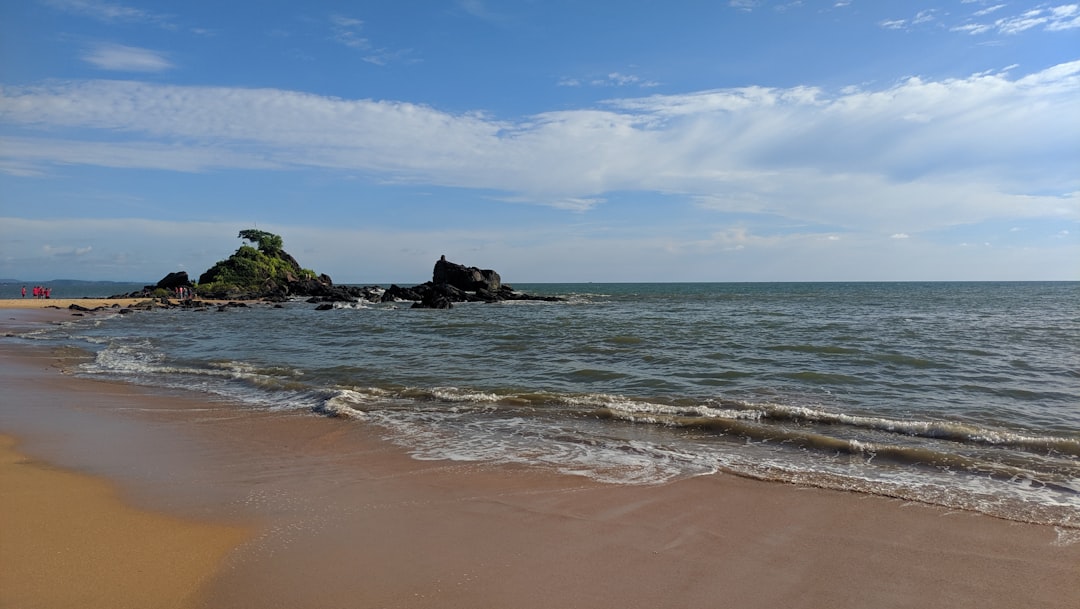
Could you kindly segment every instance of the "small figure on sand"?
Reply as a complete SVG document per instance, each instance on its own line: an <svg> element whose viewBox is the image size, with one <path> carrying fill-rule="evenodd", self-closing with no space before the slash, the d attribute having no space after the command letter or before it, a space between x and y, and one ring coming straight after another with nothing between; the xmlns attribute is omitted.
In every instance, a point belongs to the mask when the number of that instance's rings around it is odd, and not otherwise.
<svg viewBox="0 0 1080 609"><path fill-rule="evenodd" d="M25 284L21 289L21 297L24 298L26 297L26 292L27 292Z"/></svg>

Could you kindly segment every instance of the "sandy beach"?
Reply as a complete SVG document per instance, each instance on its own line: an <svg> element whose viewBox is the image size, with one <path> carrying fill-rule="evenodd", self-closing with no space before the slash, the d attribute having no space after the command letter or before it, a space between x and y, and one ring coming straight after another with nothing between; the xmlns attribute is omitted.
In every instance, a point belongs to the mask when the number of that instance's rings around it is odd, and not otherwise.
<svg viewBox="0 0 1080 609"><path fill-rule="evenodd" d="M39 299L30 298L20 299L9 299L0 299L0 310L29 310L52 309L68 310L71 305L76 305L90 309L105 308L122 308L129 307L152 300L145 298L61 298ZM209 305L215 305L222 304L227 301L215 301L202 301Z"/></svg>
<svg viewBox="0 0 1080 609"><path fill-rule="evenodd" d="M47 309L51 308L66 309L73 304L88 308L108 307L129 307L149 299L143 298L61 298L39 299L32 298L14 299L0 299L0 310L15 309Z"/></svg>
<svg viewBox="0 0 1080 609"><path fill-rule="evenodd" d="M172 392L79 378L68 373L80 360L79 353L58 353L14 338L0 342L0 433L12 439L3 441L0 607L175 607L224 608L437 607L441 608L642 607L1074 607L1080 592L1080 534L879 497L761 482L720 474L646 486L616 486L537 469L461 462L413 460L364 423L300 413L274 413L244 409L195 393ZM47 320L17 307L0 315L0 334ZM182 569L184 573L165 587L157 574ZM83 595L76 604L55 594L59 588ZM92 581L77 583L69 573L93 571ZM91 596L94 590L108 587L112 597ZM95 525L106 516L118 529ZM69 311L47 312L62 320Z"/></svg>

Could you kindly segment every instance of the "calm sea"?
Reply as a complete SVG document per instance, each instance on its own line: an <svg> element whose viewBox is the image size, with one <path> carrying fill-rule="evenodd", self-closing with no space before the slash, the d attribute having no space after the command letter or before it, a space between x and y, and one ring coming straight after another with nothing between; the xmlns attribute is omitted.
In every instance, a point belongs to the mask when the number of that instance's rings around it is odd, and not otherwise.
<svg viewBox="0 0 1080 609"><path fill-rule="evenodd" d="M82 319L10 340L34 340L81 346L95 355L81 373L205 393L236 403L238 408L294 409L341 417L341 424L375 426L418 459L450 459L526 464L621 484L648 484L716 472L904 498L1025 521L1080 529L1080 282L1039 283L521 284L518 291L566 297L563 303L464 304L447 311L411 310L408 304L350 304L323 313L302 302L224 311L162 311Z"/></svg>

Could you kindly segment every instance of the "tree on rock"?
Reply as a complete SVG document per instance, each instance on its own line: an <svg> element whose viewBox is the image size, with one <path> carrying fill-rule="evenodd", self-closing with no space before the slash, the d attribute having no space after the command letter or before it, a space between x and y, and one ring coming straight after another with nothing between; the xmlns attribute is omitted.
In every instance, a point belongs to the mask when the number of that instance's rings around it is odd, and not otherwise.
<svg viewBox="0 0 1080 609"><path fill-rule="evenodd" d="M282 237L268 232L255 229L246 229L239 232L238 238L257 244L258 250L266 254L271 255L279 254L283 249L283 241Z"/></svg>
<svg viewBox="0 0 1080 609"><path fill-rule="evenodd" d="M330 283L329 278L317 278L314 271L301 268L298 262L283 249L283 238L277 235L256 229L240 230L238 237L255 244L258 248L244 244L228 259L220 261L199 277L199 294L233 297L250 296L265 296L278 293L284 294L310 291L310 283ZM305 284L303 290L290 289L299 284Z"/></svg>

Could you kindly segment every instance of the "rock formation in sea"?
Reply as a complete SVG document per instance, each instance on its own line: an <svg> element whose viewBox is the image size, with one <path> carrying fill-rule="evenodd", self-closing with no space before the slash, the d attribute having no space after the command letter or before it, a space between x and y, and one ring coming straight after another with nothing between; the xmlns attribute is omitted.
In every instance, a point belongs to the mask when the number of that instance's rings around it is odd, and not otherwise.
<svg viewBox="0 0 1080 609"><path fill-rule="evenodd" d="M375 302L413 301L412 308L451 309L454 303L467 302L479 302L492 303L512 300L561 301L559 297L537 296L517 292L510 286L502 283L500 275L494 270L471 267L448 261L444 255L435 263L431 281L411 287L402 287L395 284L386 289L375 286L347 289L354 299ZM316 298L311 301L326 301L326 298Z"/></svg>
<svg viewBox="0 0 1080 609"><path fill-rule="evenodd" d="M491 303L512 300L559 301L557 297L535 296L516 292L511 286L504 284L496 271L467 266L448 261L444 255L435 264L431 281L412 287L392 285L388 288L377 286L336 286L328 275L302 268L295 258L283 250L283 241L280 236L254 229L240 231L238 237L254 245L244 244L229 258L218 262L200 276L197 284L193 284L185 271L169 273L155 285L146 286L141 291L115 296L154 298L166 304L179 287L191 289L196 298L181 304L190 306L200 298L219 300L258 300L278 302L305 297L309 303L359 302L413 302L412 308L447 309L460 302L484 302ZM332 307L320 306L321 311Z"/></svg>

